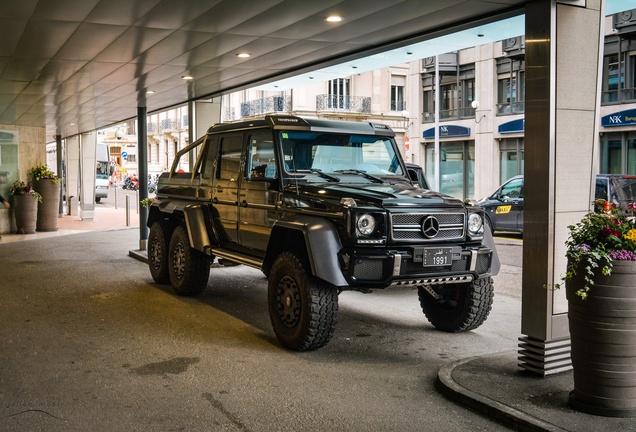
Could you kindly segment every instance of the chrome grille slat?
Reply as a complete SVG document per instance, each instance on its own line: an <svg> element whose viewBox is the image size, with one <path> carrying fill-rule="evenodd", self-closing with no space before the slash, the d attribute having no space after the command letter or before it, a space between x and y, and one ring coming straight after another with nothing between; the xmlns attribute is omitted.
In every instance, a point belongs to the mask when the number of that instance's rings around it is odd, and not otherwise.
<svg viewBox="0 0 636 432"><path fill-rule="evenodd" d="M430 242L463 239L465 235L464 229L465 223L465 213L439 213L433 212L431 213L391 213L391 234L392 240L399 242ZM434 216L439 222L439 233L433 238L428 238L424 236L421 226L423 220L429 216Z"/></svg>

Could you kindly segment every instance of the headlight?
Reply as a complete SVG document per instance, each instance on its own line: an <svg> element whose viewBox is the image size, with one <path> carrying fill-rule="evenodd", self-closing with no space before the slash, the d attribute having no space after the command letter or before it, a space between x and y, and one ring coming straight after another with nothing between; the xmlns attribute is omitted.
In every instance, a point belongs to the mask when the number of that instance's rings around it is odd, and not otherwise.
<svg viewBox="0 0 636 432"><path fill-rule="evenodd" d="M481 216L477 213L470 213L468 219L468 229L469 233L473 236L481 234L483 231L483 220Z"/></svg>
<svg viewBox="0 0 636 432"><path fill-rule="evenodd" d="M368 236L374 232L376 225L375 218L369 214L362 214L358 216L356 223L356 228L359 233L364 236Z"/></svg>

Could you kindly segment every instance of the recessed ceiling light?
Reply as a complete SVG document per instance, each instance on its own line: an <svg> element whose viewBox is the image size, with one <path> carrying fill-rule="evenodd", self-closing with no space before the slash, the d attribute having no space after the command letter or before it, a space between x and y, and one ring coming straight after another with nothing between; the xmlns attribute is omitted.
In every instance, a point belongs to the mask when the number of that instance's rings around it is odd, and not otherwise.
<svg viewBox="0 0 636 432"><path fill-rule="evenodd" d="M239 54L235 54L240 58L247 58L251 56L251 54L247 53L237 53Z"/></svg>
<svg viewBox="0 0 636 432"><path fill-rule="evenodd" d="M147 95L151 95L156 93L155 91L151 90L147 90L146 93Z"/></svg>
<svg viewBox="0 0 636 432"><path fill-rule="evenodd" d="M186 75L181 77L183 78L181 79L186 80L192 80L193 78L193 76Z"/></svg>
<svg viewBox="0 0 636 432"><path fill-rule="evenodd" d="M324 18L327 22L335 23L343 21L343 17L338 15L331 15Z"/></svg>

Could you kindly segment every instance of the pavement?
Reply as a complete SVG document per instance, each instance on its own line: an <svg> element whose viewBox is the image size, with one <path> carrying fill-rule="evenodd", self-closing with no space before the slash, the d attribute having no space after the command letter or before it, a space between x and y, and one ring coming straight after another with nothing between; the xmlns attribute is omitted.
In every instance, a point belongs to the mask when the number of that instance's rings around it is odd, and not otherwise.
<svg viewBox="0 0 636 432"><path fill-rule="evenodd" d="M597 416L577 411L568 405L568 398L573 386L572 371L541 377L519 368L516 348L507 351L476 355L449 362L439 368L435 388L447 398L497 422L513 430L526 431L612 431L636 431L636 419ZM2 250L3 244L21 242L50 237L68 236L89 231L105 231L131 229L139 229L139 215L134 211L127 219L125 209L103 208L97 206L93 220L82 220L77 216L64 215L58 219L58 231L32 234L3 234L0 240L0 261L3 255ZM521 268L508 269L509 276L520 285ZM145 260L145 251L132 248L129 255L134 259ZM505 239L496 238L497 245L515 244ZM517 310L510 307L509 314L518 314ZM519 306L519 301L504 303ZM58 251L62 260L65 251ZM517 240L516 245L520 247L521 241ZM103 247L109 247L107 240Z"/></svg>

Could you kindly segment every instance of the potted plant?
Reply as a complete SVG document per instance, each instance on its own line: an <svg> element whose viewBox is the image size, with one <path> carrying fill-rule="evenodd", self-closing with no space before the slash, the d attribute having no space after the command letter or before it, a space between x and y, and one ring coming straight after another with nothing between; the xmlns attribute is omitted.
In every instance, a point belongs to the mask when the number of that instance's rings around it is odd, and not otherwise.
<svg viewBox="0 0 636 432"><path fill-rule="evenodd" d="M35 233L36 226L38 202L42 199L40 194L36 192L30 183L26 183L22 181L15 181L9 192L13 197L13 207L16 224L17 233L22 234L30 234Z"/></svg>
<svg viewBox="0 0 636 432"><path fill-rule="evenodd" d="M568 227L569 237L566 243L568 263L565 279L570 333L574 388L570 395L570 404L576 409L593 414L620 417L636 417L636 227L634 221L636 204L632 203L625 209L603 200L597 200L595 204L597 211L586 214L581 221Z"/></svg>
<svg viewBox="0 0 636 432"><path fill-rule="evenodd" d="M53 231L57 230L57 220L59 211L60 189L60 178L54 174L52 170L45 165L40 164L30 169L28 173L35 189L42 195L41 205L38 206L37 231Z"/></svg>

